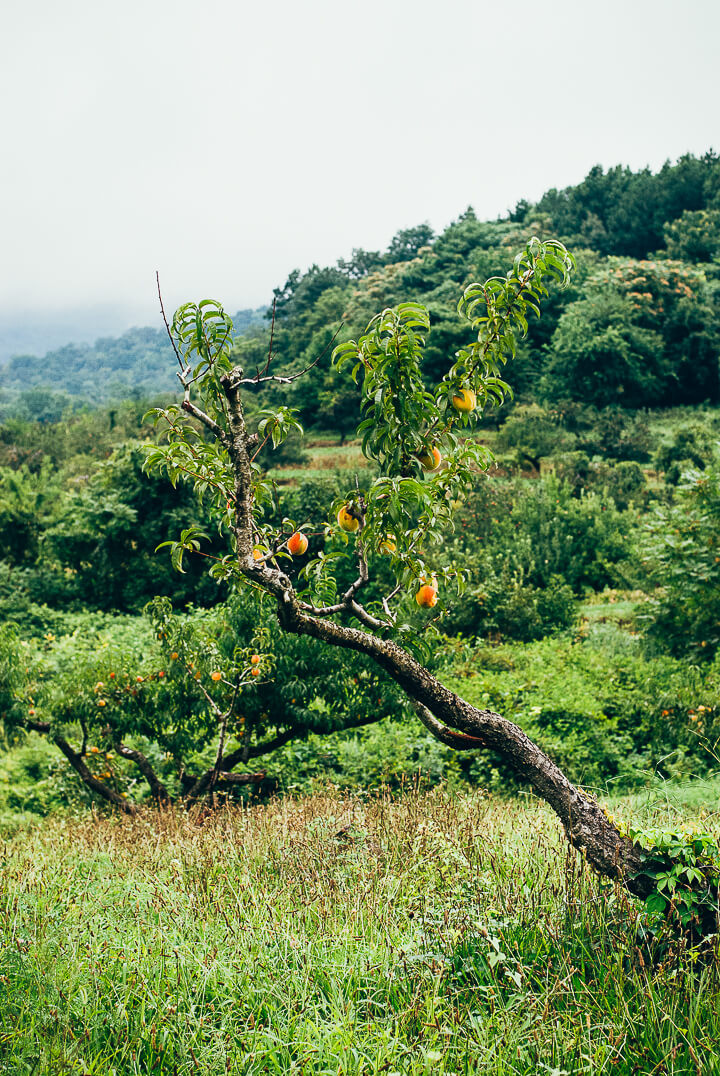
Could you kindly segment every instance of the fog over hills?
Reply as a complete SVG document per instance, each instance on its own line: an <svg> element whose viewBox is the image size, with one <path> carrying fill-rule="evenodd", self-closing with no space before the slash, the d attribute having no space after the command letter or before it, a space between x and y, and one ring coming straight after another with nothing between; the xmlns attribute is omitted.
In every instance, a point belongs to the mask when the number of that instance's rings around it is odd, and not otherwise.
<svg viewBox="0 0 720 1076"><path fill-rule="evenodd" d="M158 315L159 326L127 328L119 311L97 308L80 315L77 311L22 321L9 318L0 319L0 402L6 405L22 391L43 387L83 400L99 402L125 397L130 393L154 393L173 390L176 386L173 354L162 321ZM251 325L264 323L265 308L240 310L234 317L236 332L243 332ZM120 332L113 327L120 321Z"/></svg>
<svg viewBox="0 0 720 1076"><path fill-rule="evenodd" d="M162 327L159 313L155 316L149 313L145 318L139 319L127 310L111 305L102 305L83 308L61 309L46 313L31 311L0 312L0 367L5 366L12 357L18 355L41 356L52 350L68 344L90 344L102 336L120 335L134 325L145 324Z"/></svg>

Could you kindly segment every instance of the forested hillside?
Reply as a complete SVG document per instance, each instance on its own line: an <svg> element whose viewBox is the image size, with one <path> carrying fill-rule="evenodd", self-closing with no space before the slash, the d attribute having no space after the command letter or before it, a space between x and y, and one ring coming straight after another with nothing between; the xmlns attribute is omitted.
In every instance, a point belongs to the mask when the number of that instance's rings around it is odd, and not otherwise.
<svg viewBox="0 0 720 1076"><path fill-rule="evenodd" d="M507 219L483 223L470 208L437 237L427 225L399 232L386 252L358 250L332 267L313 266L304 274L295 271L275 293L277 369L303 368L323 351L333 330L341 326L339 340L359 334L377 309L411 299L421 302L430 310L432 327L425 360L429 378L435 378L464 342L464 325L456 310L457 296L467 283L507 272L508 257L534 234L558 236L576 255L577 271L571 288L555 294L539 322L532 323L514 362L512 380L517 399L527 402L573 400L602 407L613 404L634 408L718 400L718 355L720 348L720 159L710 152L701 158L688 156L654 174L617 167L605 172L597 166L579 186L547 192L536 206L521 202ZM352 427L357 413L353 392L323 361L287 395L306 423L343 430ZM238 345L238 357L250 365L267 350L268 333L257 332Z"/></svg>
<svg viewBox="0 0 720 1076"><path fill-rule="evenodd" d="M133 397L137 399L173 391L177 383L173 366L173 353L164 328L132 328L118 337L102 337L93 344L70 344L39 357L31 355L17 355L0 372L0 417L16 417L45 422L59 419L63 413ZM265 309L243 310L235 314L234 321L240 334L263 321Z"/></svg>
<svg viewBox="0 0 720 1076"><path fill-rule="evenodd" d="M594 167L582 183L561 191L549 190L536 205L521 201L505 219L481 222L470 207L437 236L427 224L399 231L385 251L357 250L334 265L293 271L283 285L275 289L276 317L273 343L276 371L298 370L325 353L315 369L286 393L305 425L348 432L357 418L357 394L331 368L327 348L334 331L342 341L360 333L377 309L410 299L422 302L430 310L432 331L425 361L431 379L463 343L464 326L456 311L457 295L468 282L506 272L508 257L533 234L558 236L575 254L579 266L571 289L555 294L541 321L532 324L514 365L513 386L520 402L570 399L599 406L654 407L717 401L720 395L717 358L720 347L720 159L710 151L700 159L689 155L655 173ZM47 421L79 406L173 391L176 383L169 344L162 328L137 328L117 338L100 338L93 346L72 344L41 357L17 356L2 371L0 415ZM264 363L270 339L269 310L241 310L234 318L238 360L249 368Z"/></svg>

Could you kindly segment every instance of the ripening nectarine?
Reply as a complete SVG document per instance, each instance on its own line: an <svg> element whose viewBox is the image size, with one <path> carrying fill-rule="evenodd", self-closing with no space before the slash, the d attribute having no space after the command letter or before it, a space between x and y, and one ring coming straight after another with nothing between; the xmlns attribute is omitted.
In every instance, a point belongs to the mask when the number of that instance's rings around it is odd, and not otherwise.
<svg viewBox="0 0 720 1076"><path fill-rule="evenodd" d="M292 556L301 555L305 553L308 547L308 539L303 533L298 531L293 533L288 540L287 545L288 551Z"/></svg>
<svg viewBox="0 0 720 1076"><path fill-rule="evenodd" d="M458 392L452 395L451 400L453 407L458 411L464 413L468 413L474 410L476 406L476 395L471 389L465 388L461 388Z"/></svg>
<svg viewBox="0 0 720 1076"><path fill-rule="evenodd" d="M439 450L436 446L430 446L417 455L418 460L424 470L428 472L434 471L438 469L442 460L441 454Z"/></svg>
<svg viewBox="0 0 720 1076"><path fill-rule="evenodd" d="M424 607L434 607L437 601L437 592L436 588L428 584L423 584L418 591L416 595L416 601L419 606Z"/></svg>
<svg viewBox="0 0 720 1076"><path fill-rule="evenodd" d="M388 555L395 553L397 548L395 540L395 535L389 533L379 544L378 549L381 554Z"/></svg>
<svg viewBox="0 0 720 1076"><path fill-rule="evenodd" d="M354 533L358 531L360 527L360 521L351 509L349 505L343 505L337 513L337 522L341 529L349 533Z"/></svg>

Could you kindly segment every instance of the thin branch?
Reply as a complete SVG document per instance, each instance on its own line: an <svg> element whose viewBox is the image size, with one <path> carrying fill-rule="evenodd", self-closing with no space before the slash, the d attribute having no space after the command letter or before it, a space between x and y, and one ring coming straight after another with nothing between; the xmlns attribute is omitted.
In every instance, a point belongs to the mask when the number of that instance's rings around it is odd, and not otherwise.
<svg viewBox="0 0 720 1076"><path fill-rule="evenodd" d="M131 748L123 743L112 740L113 748L121 757L131 760L136 764L148 783L152 795L161 805L170 805L171 798L166 787L158 777L146 756L138 750Z"/></svg>
<svg viewBox="0 0 720 1076"><path fill-rule="evenodd" d="M367 626L374 629L380 629L392 626L392 624L372 616L360 603L353 600L341 602L330 606L318 607L298 599L297 604L301 611L319 618L324 618L345 612L350 614Z"/></svg>
<svg viewBox="0 0 720 1076"><path fill-rule="evenodd" d="M189 396L186 395L181 404L183 409L197 419L209 429L217 438L226 449L229 445L229 439L227 433L208 415L190 401Z"/></svg>
<svg viewBox="0 0 720 1076"><path fill-rule="evenodd" d="M316 616L325 617L344 612L349 612L367 626L376 629L390 626L386 623L372 616L363 605L354 599L359 590L369 581L369 571L361 540L358 538L356 549L359 574L337 603L328 606L318 607L306 602L299 602L300 608ZM364 510L364 505L360 497L357 498ZM360 523L364 525L364 514Z"/></svg>
<svg viewBox="0 0 720 1076"><path fill-rule="evenodd" d="M395 588L386 596L381 599L383 607L390 623L393 624L396 622L396 613L393 613L389 605L390 601L401 591L401 585L397 584Z"/></svg>
<svg viewBox="0 0 720 1076"><path fill-rule="evenodd" d="M172 335L165 311L161 291L159 277L159 271L156 271L156 276L157 288L161 312L166 331L172 347L182 372L184 368L182 360Z"/></svg>
<svg viewBox="0 0 720 1076"><path fill-rule="evenodd" d="M450 729L434 717L430 710L417 700L411 699L412 704L421 722L436 739L456 750L470 750L487 748L483 739Z"/></svg>
<svg viewBox="0 0 720 1076"><path fill-rule="evenodd" d="M254 462L257 456L267 443L270 438L270 434L267 434L263 440L258 446L255 452L250 458L250 463Z"/></svg>
<svg viewBox="0 0 720 1076"><path fill-rule="evenodd" d="M222 769L230 771L239 763L271 753L295 738L300 734L299 730L292 727L276 735L270 739L251 746L243 745L225 757L222 761Z"/></svg>
<svg viewBox="0 0 720 1076"><path fill-rule="evenodd" d="M270 335L268 353L266 363L263 369L263 375L267 373L273 357L272 351L274 339L274 334L276 315L276 307L277 297L273 296L272 313L272 317Z"/></svg>
<svg viewBox="0 0 720 1076"><path fill-rule="evenodd" d="M372 629L377 630L390 626L384 621L371 615L361 604L353 600L350 603L349 608L352 614L364 624Z"/></svg>
<svg viewBox="0 0 720 1076"><path fill-rule="evenodd" d="M341 323L333 335L328 343L312 363L297 373L288 376L274 375L263 376L258 372L253 378L242 378L233 383L234 386L245 385L256 385L262 383L273 382L287 385L291 384L310 371L322 359L334 342L343 327L343 323ZM269 367L267 362L264 371Z"/></svg>

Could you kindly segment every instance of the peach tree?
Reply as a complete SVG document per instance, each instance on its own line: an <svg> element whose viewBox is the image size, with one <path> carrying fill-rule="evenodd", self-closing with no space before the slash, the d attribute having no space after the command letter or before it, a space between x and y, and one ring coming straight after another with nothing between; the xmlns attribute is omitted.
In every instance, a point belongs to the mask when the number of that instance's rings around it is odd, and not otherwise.
<svg viewBox="0 0 720 1076"><path fill-rule="evenodd" d="M645 898L657 890L656 879L647 872L648 849L622 831L592 796L577 788L519 727L496 713L474 707L443 685L423 660L423 631L407 613L412 601L428 609L451 588L462 595L463 571L440 556L444 538L452 531L454 509L491 461L491 453L472 436L478 419L487 406L500 403L510 390L502 374L533 314L538 316L550 282L568 283L574 259L559 242L534 239L515 258L508 275L465 287L457 309L468 321L468 345L457 352L438 384L426 384L421 360L430 326L428 310L412 302L379 312L360 338L338 345L332 361L358 383L363 398L359 432L363 453L376 472L369 483L352 485L321 519L272 521L273 489L256 460L263 441L281 442L297 422L285 406L264 413L257 433L249 432L243 408L243 395L260 385L289 383L304 372L282 376L272 373L272 353L262 368L248 373L231 361L232 321L216 301L186 304L176 312L170 331L176 352L184 395L180 406L154 412L163 436L148 454L147 467L164 467L173 481L192 481L199 493L213 497L229 540L229 552L211 568L214 575L263 592L273 603L282 630L321 641L328 649L363 653L404 691L419 719L436 738L459 750L492 750L558 814L569 840L597 870ZM201 536L188 529L171 547L175 563L201 547ZM379 563L391 566L392 582L384 594L371 585ZM349 558L354 566L350 585L337 585L339 559ZM307 553L307 537L319 534L337 541ZM715 892L703 873L700 885Z"/></svg>
<svg viewBox="0 0 720 1076"><path fill-rule="evenodd" d="M274 374L271 351L263 367L248 372L233 362L233 323L218 302L206 300L181 306L168 329L176 352L183 395L180 405L153 411L161 435L147 453L146 467L164 469L173 483L190 482L199 495L213 502L229 551L212 561L211 574L237 588L250 588L271 604L280 628L287 635L323 644L327 658L355 652L398 687L430 734L456 750L490 750L555 811L571 844L604 876L621 882L635 895L652 899L655 911L679 909L707 933L716 926L717 874L707 841L658 841L651 835L623 831L592 796L575 786L519 727L493 711L475 707L447 688L428 666L426 638L433 607L452 591L461 597L466 581L461 567L448 562L442 551L460 501L491 463L492 455L473 435L483 409L501 403L510 390L502 375L532 315L538 315L551 283L567 284L574 260L560 242L531 239L506 275L466 287L457 306L468 322L468 344L456 353L438 384L428 384L423 374L423 354L431 323L425 307L407 302L374 316L361 338L340 344L333 353L334 365L358 384L363 409L358 432L372 477L354 483L318 518L278 520L274 510L274 490L257 457L267 443L279 445L298 424L292 410L282 405L262 412L255 433L247 425L243 399L256 388L288 385L304 373ZM218 746L208 782L249 757L238 749L235 701L214 713ZM169 546L174 565L181 571L186 557L203 553L204 534L190 526ZM252 663L237 668L233 698L252 689ZM282 738L288 729L280 712L269 735ZM377 581L391 579L383 591Z"/></svg>
<svg viewBox="0 0 720 1076"><path fill-rule="evenodd" d="M313 641L281 632L269 608L262 605L256 591L234 593L213 608L175 613L168 598L155 598L144 616L93 628L79 621L75 632L29 641L20 640L11 626L0 626L0 731L9 742L23 737L22 728L44 735L60 752L50 780L55 794L65 800L103 802L131 815L150 800L161 806L176 804L188 808L199 802L223 803L248 789L273 789L275 777L265 769L264 759L291 741L361 728L399 710L400 691L368 658L346 652L331 668Z"/></svg>

